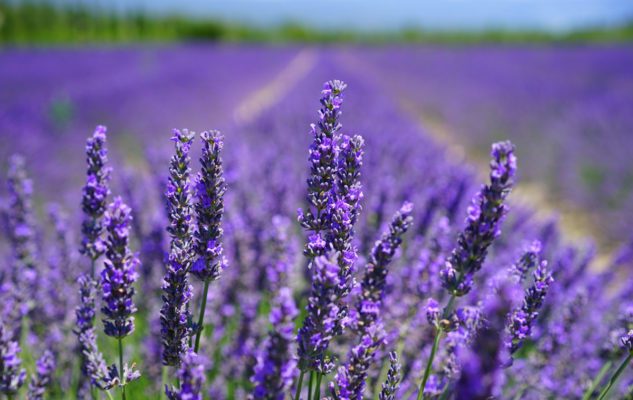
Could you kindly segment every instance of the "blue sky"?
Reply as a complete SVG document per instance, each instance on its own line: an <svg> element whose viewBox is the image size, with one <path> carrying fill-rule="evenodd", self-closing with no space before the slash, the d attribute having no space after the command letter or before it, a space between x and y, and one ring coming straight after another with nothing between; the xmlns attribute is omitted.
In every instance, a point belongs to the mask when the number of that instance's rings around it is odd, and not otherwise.
<svg viewBox="0 0 633 400"><path fill-rule="evenodd" d="M159 13L178 13L195 16L213 16L228 20L266 26L283 22L293 21L324 29L345 27L364 30L388 30L406 27L425 27L431 29L479 29L488 27L505 28L532 28L558 31L587 26L616 24L633 18L633 0L107 0L101 0L101 5L108 4L123 8L138 8Z"/></svg>

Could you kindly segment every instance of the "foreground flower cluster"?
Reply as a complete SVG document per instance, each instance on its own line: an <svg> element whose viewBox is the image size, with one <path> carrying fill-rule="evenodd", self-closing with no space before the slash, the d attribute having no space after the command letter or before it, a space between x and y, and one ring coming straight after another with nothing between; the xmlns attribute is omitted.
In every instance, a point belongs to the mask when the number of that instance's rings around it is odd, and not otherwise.
<svg viewBox="0 0 633 400"><path fill-rule="evenodd" d="M509 207L517 170L515 147L509 142L493 143L486 183L474 188L471 176L434 158L414 160L404 142L343 134L341 120L346 83L329 80L322 90L317 122L311 126L307 182L298 189L280 157L274 132L259 155L267 167L253 172L237 164L220 131L174 130L169 164L154 163L151 175L139 181L110 167L106 128L99 125L86 144L87 173L81 201L81 221L71 230L71 221L58 206L50 206L50 230L38 219L24 159L11 157L3 218L8 254L0 275L0 393L10 398L71 398L266 399L375 399L603 398L629 396L633 378L626 370L633 355L633 283L617 284L619 267L631 262L632 254L623 248L604 272L591 272L592 251L564 244L552 222L538 222L529 210ZM412 171L402 176L380 174L376 157L366 162L373 146L383 146L385 164L408 162ZM296 224L291 218L292 208L299 208Z"/></svg>

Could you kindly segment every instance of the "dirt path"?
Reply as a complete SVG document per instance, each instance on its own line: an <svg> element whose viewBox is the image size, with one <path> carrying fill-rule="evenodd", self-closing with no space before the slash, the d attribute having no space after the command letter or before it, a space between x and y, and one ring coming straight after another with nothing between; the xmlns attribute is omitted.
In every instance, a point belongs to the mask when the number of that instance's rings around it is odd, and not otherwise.
<svg viewBox="0 0 633 400"><path fill-rule="evenodd" d="M288 92L308 74L316 64L318 57L316 50L312 49L303 49L268 83L245 98L236 108L233 115L235 122L239 125L244 125L249 123L256 119L264 112L271 107Z"/></svg>

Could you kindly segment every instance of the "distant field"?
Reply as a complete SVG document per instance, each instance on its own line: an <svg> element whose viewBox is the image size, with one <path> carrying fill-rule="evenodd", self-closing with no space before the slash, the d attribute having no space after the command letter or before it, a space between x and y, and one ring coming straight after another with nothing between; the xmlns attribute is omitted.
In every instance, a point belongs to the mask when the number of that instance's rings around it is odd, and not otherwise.
<svg viewBox="0 0 633 400"><path fill-rule="evenodd" d="M602 234L614 241L627 240L633 211L633 163L629 154L633 146L633 50L626 46L502 47L449 48L406 46L381 48L312 49L301 76L288 83L283 81L281 93L311 88L307 76L331 76L361 80L380 88L378 97L365 100L380 103L382 96L389 96L436 138L448 132L448 139L466 147L479 160L492 141L510 137L518 146L522 181L535 183L549 200L584 210ZM157 146L155 138L168 136L166 127L189 126L199 129L210 126L227 127L235 124L237 110L242 102L275 79L301 50L297 47L278 47L221 45L173 46L98 49L12 50L1 52L0 134L4 137L21 136L12 146L0 149L2 159L15 149L30 154L43 154L45 160L64 163L48 170L45 181L55 185L71 171L79 171L81 160L67 145L70 138L83 137L96 122L109 125L115 139L131 153L149 150L144 145ZM352 101L344 119L362 113Z"/></svg>

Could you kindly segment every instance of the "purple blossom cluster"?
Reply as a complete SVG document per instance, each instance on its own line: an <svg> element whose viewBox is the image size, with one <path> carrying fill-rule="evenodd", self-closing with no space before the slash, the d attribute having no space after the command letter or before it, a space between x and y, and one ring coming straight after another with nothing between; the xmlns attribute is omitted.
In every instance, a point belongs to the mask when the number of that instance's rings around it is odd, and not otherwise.
<svg viewBox="0 0 633 400"><path fill-rule="evenodd" d="M350 72L351 93L343 121L342 108L346 82L328 81L321 92L320 110L310 138L296 134L310 117L312 93L299 84L254 118L245 111L226 137L211 129L198 136L187 130L174 130L171 150L166 139L148 146L148 160L126 160L117 145L127 143L118 131L98 127L86 146L87 174L80 211L41 203L38 173L33 181L25 174L37 160L11 161L1 223L8 240L0 240L6 266L0 266L0 394L15 398L71 398L268 399L357 399L628 398L633 379L628 368L633 354L633 284L624 278L633 258L626 244L611 257L597 258L608 267L597 269L593 246L575 243L559 226L509 196L518 175L514 144L503 142L493 143L488 183L477 188L477 175L430 140L385 92ZM337 72L340 55L305 78L307 87L316 88L323 75ZM37 221L41 205L51 210L52 224ZM342 122L361 131L364 136L344 135ZM290 219L299 204L298 225ZM117 162L110 170L108 156ZM309 148L307 169L304 150Z"/></svg>

